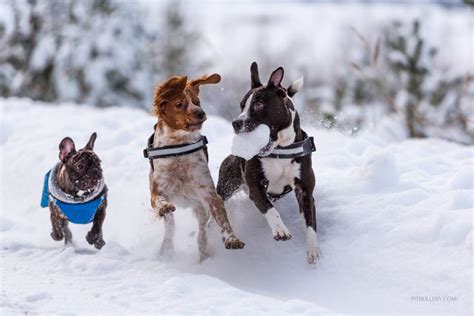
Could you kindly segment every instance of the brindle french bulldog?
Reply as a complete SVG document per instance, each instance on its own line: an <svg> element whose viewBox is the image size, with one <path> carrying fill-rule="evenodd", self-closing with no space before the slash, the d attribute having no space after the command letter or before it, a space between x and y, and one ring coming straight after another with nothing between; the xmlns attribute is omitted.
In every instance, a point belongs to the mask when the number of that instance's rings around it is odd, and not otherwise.
<svg viewBox="0 0 474 316"><path fill-rule="evenodd" d="M55 178L57 185L61 191L77 200L83 199L97 190L99 184L103 184L103 177L101 166L101 161L93 150L97 134L93 133L85 147L76 151L74 142L71 138L67 137L60 142L59 149L59 156L60 162L55 169L55 173L51 172L51 176ZM91 230L87 233L86 238L88 243L95 246L95 248L100 249L105 245L105 241L103 240L102 227L106 214L107 200L107 187L103 185L103 190L97 195L103 199L97 208L92 220L93 224ZM54 202L50 200L48 204L51 215L52 230L51 237L57 241L64 239L66 244L72 243L72 234L68 226L69 219Z"/></svg>

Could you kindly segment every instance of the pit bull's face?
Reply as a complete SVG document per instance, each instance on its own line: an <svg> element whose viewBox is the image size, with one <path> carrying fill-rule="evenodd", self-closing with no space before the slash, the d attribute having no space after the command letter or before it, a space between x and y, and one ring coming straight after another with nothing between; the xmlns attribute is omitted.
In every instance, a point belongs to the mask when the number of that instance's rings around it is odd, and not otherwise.
<svg viewBox="0 0 474 316"><path fill-rule="evenodd" d="M59 158L63 163L68 177L73 187L74 191L79 192L83 191L85 192L89 192L93 191L103 177L101 166L101 161L93 150L94 145L97 135L93 133L85 147L76 151L74 142L71 138L67 137L62 140L59 146L60 153L59 154Z"/></svg>
<svg viewBox="0 0 474 316"><path fill-rule="evenodd" d="M270 138L268 144L262 149L260 154L265 155L282 142L282 131L287 130L291 132L295 114L293 103L290 97L296 93L301 86L301 82L297 81L287 89L281 86L281 82L283 78L284 72L282 67L277 68L271 75L266 86L262 85L259 78L258 67L254 61L251 66L251 88L246 94L240 103L241 113L232 123L235 133L250 132L261 124L267 125L270 129Z"/></svg>

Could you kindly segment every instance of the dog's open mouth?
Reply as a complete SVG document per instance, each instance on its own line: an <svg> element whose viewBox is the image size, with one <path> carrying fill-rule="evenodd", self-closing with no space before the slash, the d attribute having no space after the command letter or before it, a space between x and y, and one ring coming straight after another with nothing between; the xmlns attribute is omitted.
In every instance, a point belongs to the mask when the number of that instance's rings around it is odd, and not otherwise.
<svg viewBox="0 0 474 316"><path fill-rule="evenodd" d="M82 190L80 190L75 194L79 197L86 197L93 193L94 192L94 188L90 188L92 189Z"/></svg>
<svg viewBox="0 0 474 316"><path fill-rule="evenodd" d="M75 181L76 187L79 191L75 194L78 196L87 196L94 192L100 180L101 179L95 179L90 178L86 179L78 180Z"/></svg>

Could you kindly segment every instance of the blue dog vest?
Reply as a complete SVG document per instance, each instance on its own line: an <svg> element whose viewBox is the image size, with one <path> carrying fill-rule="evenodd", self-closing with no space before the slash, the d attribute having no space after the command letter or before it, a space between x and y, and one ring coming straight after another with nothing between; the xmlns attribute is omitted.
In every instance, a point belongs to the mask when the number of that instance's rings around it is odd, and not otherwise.
<svg viewBox="0 0 474 316"><path fill-rule="evenodd" d="M69 203L61 200L54 196L50 191L50 177L52 170L50 170L45 176L44 180L44 184L42 193L41 204L40 204L42 208L48 207L48 203L51 201L53 203L58 207L71 223L78 224L87 224L93 221L96 212L98 208L101 204L104 198L105 193L101 193L100 195L89 201L80 202L74 203Z"/></svg>

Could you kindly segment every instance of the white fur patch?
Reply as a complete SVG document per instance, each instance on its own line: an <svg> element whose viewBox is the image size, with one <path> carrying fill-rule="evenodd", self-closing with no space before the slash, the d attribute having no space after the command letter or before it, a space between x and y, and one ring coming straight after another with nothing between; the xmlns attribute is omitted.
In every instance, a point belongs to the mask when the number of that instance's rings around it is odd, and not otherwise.
<svg viewBox="0 0 474 316"><path fill-rule="evenodd" d="M193 207L197 201L201 202L207 196L214 191L214 185L208 167L204 152L201 150L190 154L177 157L162 158L153 160L153 164L154 168L151 172L151 176L165 196L160 198L158 203L164 201L172 204L177 207ZM201 137L200 132L176 131L163 127L165 128L156 130L154 142L154 147L158 147L163 146L194 142Z"/></svg>
<svg viewBox="0 0 474 316"><path fill-rule="evenodd" d="M268 223L271 228L273 236L276 239L290 239L291 235L289 231L281 219L280 215L276 209L274 208L270 208L264 215Z"/></svg>
<svg viewBox="0 0 474 316"><path fill-rule="evenodd" d="M238 117L244 119L248 117L248 112L250 108L251 101L253 97L254 93L253 93L247 98L244 109Z"/></svg>
<svg viewBox="0 0 474 316"><path fill-rule="evenodd" d="M306 230L306 237L307 255L307 259L309 264L316 264L320 256L320 252L318 239L317 234L312 227L307 227Z"/></svg>
<svg viewBox="0 0 474 316"><path fill-rule="evenodd" d="M300 178L301 176L300 164L291 160L293 159L284 159L262 158L261 161L263 170L266 178L269 182L267 189L267 192L274 194L279 194L283 192L286 185L290 185L294 189L294 178Z"/></svg>
<svg viewBox="0 0 474 316"><path fill-rule="evenodd" d="M292 159L284 159L262 158L261 161L263 170L266 178L269 182L267 192L275 194L279 194L283 192L286 185L290 185L294 189L294 179L302 177L301 176L300 164L292 161ZM274 145L287 146L291 144L295 141L296 134L294 130L294 122L296 111L290 110L292 118L291 123L288 127L278 132L277 140Z"/></svg>
<svg viewBox="0 0 474 316"><path fill-rule="evenodd" d="M290 88L296 92L300 90L302 87L304 83L304 78L302 77L298 79L291 84Z"/></svg>
<svg viewBox="0 0 474 316"><path fill-rule="evenodd" d="M275 142L275 146L287 146L291 144L295 141L296 133L294 129L294 121L296 113L294 110L288 109L291 113L291 124L287 127L286 128L279 131L277 135L277 141Z"/></svg>

